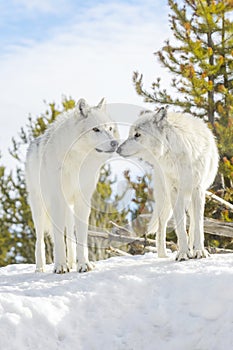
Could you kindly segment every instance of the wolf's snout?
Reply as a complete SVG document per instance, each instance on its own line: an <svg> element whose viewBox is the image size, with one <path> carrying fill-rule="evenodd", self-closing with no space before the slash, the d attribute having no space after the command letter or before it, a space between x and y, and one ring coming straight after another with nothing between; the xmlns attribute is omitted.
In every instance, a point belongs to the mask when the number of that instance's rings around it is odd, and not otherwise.
<svg viewBox="0 0 233 350"><path fill-rule="evenodd" d="M98 146L100 147L95 148L96 151L100 153L104 152L105 153L111 153L115 152L118 146L118 142L116 140L112 140L110 141L106 141L103 143Z"/></svg>
<svg viewBox="0 0 233 350"><path fill-rule="evenodd" d="M114 141L110 141L112 142L110 143L112 148L116 149L118 145L118 142L116 140L112 140Z"/></svg>

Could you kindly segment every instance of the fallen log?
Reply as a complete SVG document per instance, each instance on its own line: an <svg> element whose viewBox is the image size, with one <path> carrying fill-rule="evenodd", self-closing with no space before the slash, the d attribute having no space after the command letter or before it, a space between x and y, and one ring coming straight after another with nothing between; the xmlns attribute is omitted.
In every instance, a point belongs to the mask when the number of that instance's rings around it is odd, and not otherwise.
<svg viewBox="0 0 233 350"><path fill-rule="evenodd" d="M221 204L225 207L233 211L233 204L232 204L218 196L209 191L206 191L206 197L207 197L215 201L216 201Z"/></svg>
<svg viewBox="0 0 233 350"><path fill-rule="evenodd" d="M209 234L233 238L233 222L225 222L218 220L210 218L205 217L204 220L204 232ZM171 232L174 228L174 220L170 219L168 223L167 230ZM143 217L148 218L152 215L150 214L143 214ZM187 217L187 229L189 226L189 217Z"/></svg>
<svg viewBox="0 0 233 350"><path fill-rule="evenodd" d="M205 218L204 219L204 232L207 233L214 235L222 236L225 237L229 237L233 238L233 223L227 222L223 222L215 219Z"/></svg>
<svg viewBox="0 0 233 350"><path fill-rule="evenodd" d="M106 252L110 254L114 254L116 256L132 256L132 255L128 253L123 251L123 250L109 246L106 250Z"/></svg>

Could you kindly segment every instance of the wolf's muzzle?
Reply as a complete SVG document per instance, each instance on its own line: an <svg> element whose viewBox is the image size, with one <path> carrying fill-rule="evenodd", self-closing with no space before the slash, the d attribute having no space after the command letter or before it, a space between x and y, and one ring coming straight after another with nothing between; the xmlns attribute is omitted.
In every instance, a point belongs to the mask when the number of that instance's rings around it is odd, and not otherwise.
<svg viewBox="0 0 233 350"><path fill-rule="evenodd" d="M107 150L104 150L99 148L95 148L97 152L111 153L115 152L118 146L118 142L116 140L112 140L110 143L111 149Z"/></svg>

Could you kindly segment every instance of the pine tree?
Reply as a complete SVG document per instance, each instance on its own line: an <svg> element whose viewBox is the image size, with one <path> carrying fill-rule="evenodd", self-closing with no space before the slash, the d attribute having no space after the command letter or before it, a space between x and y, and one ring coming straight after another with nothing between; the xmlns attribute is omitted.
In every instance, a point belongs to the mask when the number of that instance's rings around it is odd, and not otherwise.
<svg viewBox="0 0 233 350"><path fill-rule="evenodd" d="M153 82L150 90L145 89L143 85L143 75L135 72L133 76L134 85L137 93L144 98L145 102L153 103L157 106L168 105L202 118L209 122L217 137L218 146L220 155L219 176L222 187L218 194L233 204L233 150L232 146L233 142L233 24L232 20L233 0L183 0L179 1L168 0L170 11L169 17L171 32L173 36L172 41L167 40L161 50L155 53L159 61L171 74L171 91L162 88L160 76ZM207 200L206 209L206 215L213 216L218 219L232 221L233 215L229 210L223 210ZM219 190L219 183L215 188Z"/></svg>
<svg viewBox="0 0 233 350"><path fill-rule="evenodd" d="M151 181L151 173L146 173L141 176L137 176L134 180L129 170L124 170L124 177L127 182L127 187L133 191L132 195L132 199L129 203L128 209L131 214L131 222L132 228L135 233L140 236L144 236L146 232L146 226L148 223L151 216L147 214L151 214L153 210L153 201L154 203L153 195L153 191Z"/></svg>
<svg viewBox="0 0 233 350"><path fill-rule="evenodd" d="M6 169L2 164L0 167L0 189L1 187L0 196L1 199L0 204L0 258L0 266L15 262L14 256L14 252L13 252L8 248L14 246L14 244L10 231L10 227L9 223L7 219L7 213L4 213L3 208L3 204L5 199L8 194L9 189L10 191L10 180L9 176L6 175Z"/></svg>
<svg viewBox="0 0 233 350"><path fill-rule="evenodd" d="M113 189L113 187L117 180L117 178L112 178L111 168L110 164L106 164L100 169L100 173L99 180L97 184L96 190L93 195L92 200L92 208L89 220L89 224L91 228L96 229L100 229L103 231L110 230L113 226L113 222L120 225L124 226L127 222L127 215L129 211L128 209L119 210L119 204L124 194L120 195L116 193Z"/></svg>
<svg viewBox="0 0 233 350"><path fill-rule="evenodd" d="M170 9L170 21L171 29L174 39L174 44L167 40L161 50L155 53L158 58L160 63L172 73L171 85L173 94L169 94L166 89L161 88L161 78L152 83L152 91L150 92L144 89L142 80L143 78L142 74L135 73L133 79L137 93L144 97L145 101L155 103L159 105L168 105L177 106L186 112L192 112L195 116L208 117L208 121L213 125L216 117L219 118L220 122L227 125L229 117L233 117L233 28L232 17L233 3L229 0L184 0L180 2L173 0L168 1Z"/></svg>
<svg viewBox="0 0 233 350"><path fill-rule="evenodd" d="M30 210L27 203L27 195L25 189L24 175L22 169L18 168L17 167L15 175L13 172L8 173L4 167L4 171L0 175L1 206L0 216L1 238L2 240L4 236L8 238L4 246L5 254L1 254L1 259L7 263L25 262L26 261L30 263L34 262L34 253L35 235ZM28 242L25 244L22 242Z"/></svg>
<svg viewBox="0 0 233 350"><path fill-rule="evenodd" d="M124 196L125 192L120 195L117 192L114 188L114 186L117 181L117 177L113 178L110 164L105 164L100 170L100 174L96 189L92 197L92 207L89 219L89 229L94 231L107 232L112 230L113 223L117 224L121 226L125 226L128 222L127 216L129 212L129 208L120 209L120 202ZM106 251L109 247L103 239L99 237L89 237L88 241L89 249L90 260L97 260L104 259L110 257L109 253ZM120 245L116 243L116 248ZM123 248L121 249L125 250L125 246L120 248ZM111 245L115 246L114 241Z"/></svg>

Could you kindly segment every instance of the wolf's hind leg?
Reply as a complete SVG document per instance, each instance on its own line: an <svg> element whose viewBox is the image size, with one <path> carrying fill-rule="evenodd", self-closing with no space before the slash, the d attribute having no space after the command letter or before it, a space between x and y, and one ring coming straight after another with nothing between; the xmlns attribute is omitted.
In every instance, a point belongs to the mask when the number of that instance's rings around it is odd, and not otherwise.
<svg viewBox="0 0 233 350"><path fill-rule="evenodd" d="M30 199L30 203L33 221L34 223L36 234L35 256L36 268L35 272L44 272L46 263L45 246L44 238L46 221L47 217L46 218L46 213L43 209L43 206L39 197L37 196L31 196Z"/></svg>
<svg viewBox="0 0 233 350"><path fill-rule="evenodd" d="M188 260L188 259L192 258L192 255L189 249L187 237L186 226L186 211L185 198L183 193L178 191L174 189L172 193L173 209L174 218L175 224L175 230L177 235L178 241L178 251L176 259L178 261Z"/></svg>
<svg viewBox="0 0 233 350"><path fill-rule="evenodd" d="M198 188L193 191L191 204L192 210L192 214L190 218L191 222L190 223L191 227L193 227L193 257L196 258L204 258L209 256L209 254L206 249L205 251L204 244L204 214L205 196L205 192L202 188Z"/></svg>
<svg viewBox="0 0 233 350"><path fill-rule="evenodd" d="M46 259L45 252L45 244L44 240L45 228L45 215L44 213L41 213L35 217L34 215L34 221L36 232L36 243L35 252L36 268L36 272L45 272Z"/></svg>
<svg viewBox="0 0 233 350"><path fill-rule="evenodd" d="M158 257L161 258L165 258L167 257L166 244L166 234L167 224L172 214L172 210L170 204L167 204L170 202L167 202L159 216L159 222L158 229L156 237L156 243L158 251Z"/></svg>
<svg viewBox="0 0 233 350"><path fill-rule="evenodd" d="M159 259L160 258L165 258L167 257L166 246L166 232L167 224L172 214L172 210L169 199L164 193L162 194L157 191L156 195L158 199L156 202L151 221L150 222L148 226L148 232L155 233L156 233L156 245Z"/></svg>

